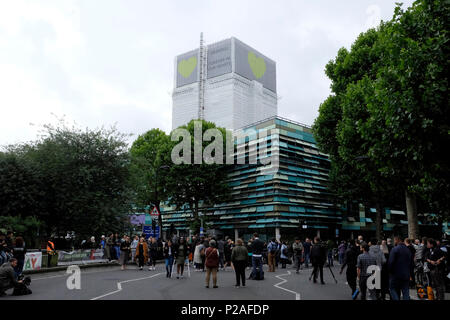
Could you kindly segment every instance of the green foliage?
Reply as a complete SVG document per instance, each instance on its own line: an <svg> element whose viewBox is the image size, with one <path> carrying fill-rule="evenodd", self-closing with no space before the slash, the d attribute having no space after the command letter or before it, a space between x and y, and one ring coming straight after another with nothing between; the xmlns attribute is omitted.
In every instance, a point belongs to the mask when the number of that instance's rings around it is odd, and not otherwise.
<svg viewBox="0 0 450 320"><path fill-rule="evenodd" d="M131 158L131 181L136 194L136 201L138 205L143 206L154 204L159 208L160 202L167 200L167 181L166 176L168 167L171 165L170 158L172 143L169 136L159 129L152 129L137 138L134 142L130 150ZM160 224L161 226L162 217L160 216Z"/></svg>
<svg viewBox="0 0 450 320"><path fill-rule="evenodd" d="M127 224L126 215L129 211L130 190L128 185L129 167L129 156L124 136L113 129L82 130L75 128L68 128L63 122L58 127L46 126L44 135L32 143L10 147L1 161L7 161L9 168L15 169L14 174L0 169L0 181L5 181L9 188L0 193L0 203L7 203L6 208L2 210L2 215L21 217L32 214L45 223L47 235L58 233L64 235L69 231L73 231L78 235L84 237L93 235L98 236L106 232L123 230Z"/></svg>
<svg viewBox="0 0 450 320"><path fill-rule="evenodd" d="M194 119L185 126L179 127L188 130L191 136L192 158L191 164L186 164L172 165L168 174L168 179L169 201L179 208L186 206L193 214L195 231L198 231L199 225L199 212L201 209L201 205L206 206L210 206L227 201L230 197L230 188L227 182L227 167L225 159L226 141L226 130L222 128L218 128L222 135L223 139L223 164L194 164L194 146L196 142L194 142ZM202 134L209 129L216 128L215 124L202 120ZM211 142L202 141L202 150L204 150ZM175 144L180 142L176 140Z"/></svg>
<svg viewBox="0 0 450 320"><path fill-rule="evenodd" d="M349 51L344 48L340 49L335 60L326 65L326 74L332 81L332 94L321 105L313 129L320 148L331 156L330 180L335 191L345 198L362 199L379 202L375 199L386 200L407 190L424 198L432 210L442 213L448 212L450 201L449 163L445 151L450 144L448 88L449 39L448 35L449 1L420 0L404 12L399 5L392 20L381 23L378 28L369 30L358 37Z"/></svg>

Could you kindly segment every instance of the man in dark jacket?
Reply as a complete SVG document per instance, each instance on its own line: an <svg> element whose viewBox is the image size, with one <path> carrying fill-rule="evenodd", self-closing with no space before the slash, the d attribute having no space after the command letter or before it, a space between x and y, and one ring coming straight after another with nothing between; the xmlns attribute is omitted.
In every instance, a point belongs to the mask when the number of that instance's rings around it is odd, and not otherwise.
<svg viewBox="0 0 450 320"><path fill-rule="evenodd" d="M411 252L402 241L399 236L395 236L394 239L395 247L391 250L388 263L388 267L390 278L390 291L392 300L400 300L400 292L402 295L404 300L410 300L409 289L410 271L413 266L413 260L411 257Z"/></svg>
<svg viewBox="0 0 450 320"><path fill-rule="evenodd" d="M258 233L254 233L254 238L251 246L252 254L252 275L257 278L262 279L263 275L262 255L264 248L264 244L259 238Z"/></svg>
<svg viewBox="0 0 450 320"><path fill-rule="evenodd" d="M22 280L17 281L15 276L14 269L17 265L18 263L17 259L13 258L8 262L4 263L0 268L0 296L2 296L6 295L5 291L11 288L18 286L21 282L22 284Z"/></svg>
<svg viewBox="0 0 450 320"><path fill-rule="evenodd" d="M340 273L342 273L345 267L347 267L346 274L347 282L351 289L353 298L354 299L358 296L355 293L357 286L357 259L361 252L359 248L356 244L358 240L354 239L353 242L350 242L348 247L345 252L343 265L342 265Z"/></svg>
<svg viewBox="0 0 450 320"><path fill-rule="evenodd" d="M314 239L314 243L311 249L311 261L314 269L313 270L314 283L317 283L317 274L319 270L320 272L320 276L321 284L325 284L323 280L323 267L325 263L326 259L326 246L320 243L320 239L319 237L315 237Z"/></svg>

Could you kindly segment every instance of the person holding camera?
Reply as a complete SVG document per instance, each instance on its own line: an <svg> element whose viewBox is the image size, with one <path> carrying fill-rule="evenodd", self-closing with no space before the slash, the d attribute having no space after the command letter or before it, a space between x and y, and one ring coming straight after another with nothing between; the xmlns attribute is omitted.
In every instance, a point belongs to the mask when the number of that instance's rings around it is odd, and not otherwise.
<svg viewBox="0 0 450 320"><path fill-rule="evenodd" d="M317 283L317 273L320 272L320 276L321 284L326 284L323 280L323 267L325 263L326 259L326 248L321 242L319 237L315 237L313 246L311 248L311 261L314 269L313 270L314 283Z"/></svg>
<svg viewBox="0 0 450 320"><path fill-rule="evenodd" d="M0 267L0 296L5 296L6 294L6 290L17 287L24 281L21 280L16 280L16 278L14 268L16 268L18 264L18 260L16 258L12 258L1 266Z"/></svg>

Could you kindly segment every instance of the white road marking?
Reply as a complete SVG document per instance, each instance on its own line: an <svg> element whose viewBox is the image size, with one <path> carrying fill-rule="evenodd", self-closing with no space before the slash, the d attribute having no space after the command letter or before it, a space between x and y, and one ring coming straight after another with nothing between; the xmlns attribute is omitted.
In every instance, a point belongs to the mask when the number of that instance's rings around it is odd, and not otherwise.
<svg viewBox="0 0 450 320"><path fill-rule="evenodd" d="M113 291L97 297L90 299L91 300L97 300L102 298L119 292L122 291L122 287L121 284L129 282L137 281L142 280L149 279L157 276L162 274L164 273L160 273L147 277L145 277L136 279L132 279L118 282L117 284L118 290Z"/></svg>
<svg viewBox="0 0 450 320"><path fill-rule="evenodd" d="M289 273L285 274L276 276L278 278L283 281L274 285L276 288L284 290L291 293L295 294L296 300L300 300L300 293L293 291L279 286L282 284L286 283L287 281L288 280L284 279L280 277L283 276L290 275L291 273L290 271L286 271Z"/></svg>

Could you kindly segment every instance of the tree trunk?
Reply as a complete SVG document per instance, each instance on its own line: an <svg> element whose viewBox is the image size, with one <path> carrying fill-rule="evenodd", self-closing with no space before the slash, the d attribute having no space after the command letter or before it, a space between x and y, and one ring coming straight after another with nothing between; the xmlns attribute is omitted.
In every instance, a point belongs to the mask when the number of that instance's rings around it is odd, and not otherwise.
<svg viewBox="0 0 450 320"><path fill-rule="evenodd" d="M382 223L383 215L383 207L382 203L378 201L377 203L376 201L376 217L375 221L376 229L376 238L379 242L380 241L382 240L383 228L383 221Z"/></svg>
<svg viewBox="0 0 450 320"><path fill-rule="evenodd" d="M408 191L408 190L405 191L406 205L407 210L408 228L408 238L413 239L417 239L419 234L418 225L418 218L417 207L416 196Z"/></svg>

